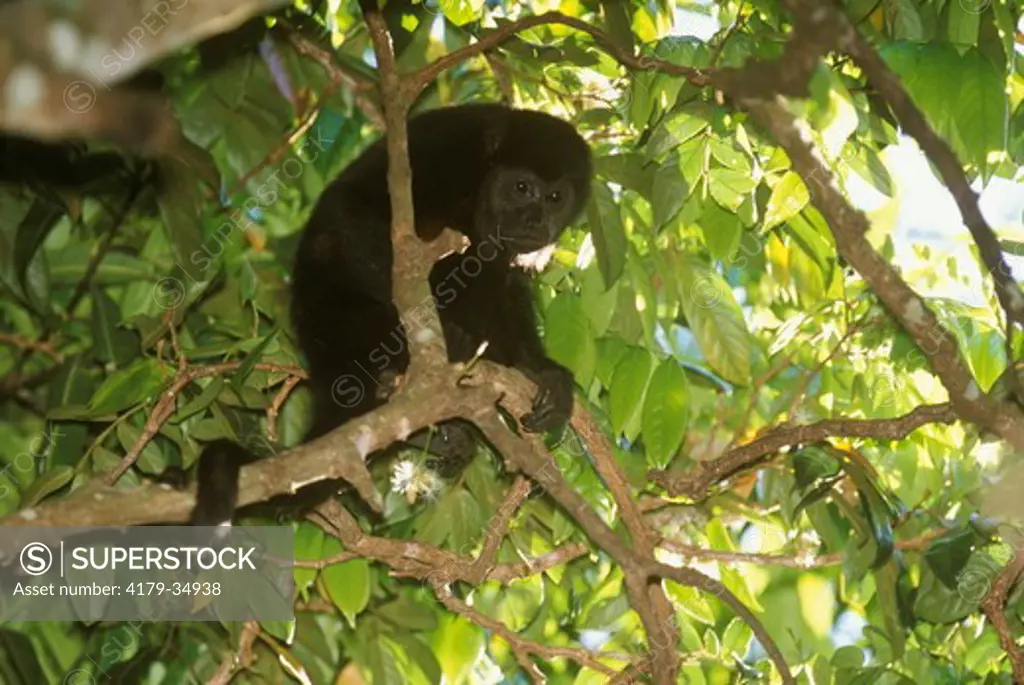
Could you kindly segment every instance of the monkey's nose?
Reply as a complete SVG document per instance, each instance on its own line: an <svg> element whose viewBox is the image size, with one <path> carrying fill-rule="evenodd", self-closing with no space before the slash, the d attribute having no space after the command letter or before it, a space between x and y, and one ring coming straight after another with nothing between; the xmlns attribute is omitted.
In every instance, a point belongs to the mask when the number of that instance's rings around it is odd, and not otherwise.
<svg viewBox="0 0 1024 685"><path fill-rule="evenodd" d="M544 221L543 211L539 209L534 209L527 212L524 218L524 222L527 228L533 231L539 231L543 229Z"/></svg>

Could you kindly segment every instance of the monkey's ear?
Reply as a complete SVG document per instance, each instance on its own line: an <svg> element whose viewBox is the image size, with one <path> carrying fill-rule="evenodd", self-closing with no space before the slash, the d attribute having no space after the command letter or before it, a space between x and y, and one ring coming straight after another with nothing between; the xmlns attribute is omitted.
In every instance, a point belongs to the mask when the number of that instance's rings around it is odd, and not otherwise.
<svg viewBox="0 0 1024 685"><path fill-rule="evenodd" d="M483 152L485 159L490 160L494 157L497 152L506 138L508 126L508 121L506 117L497 116L487 117L484 129Z"/></svg>

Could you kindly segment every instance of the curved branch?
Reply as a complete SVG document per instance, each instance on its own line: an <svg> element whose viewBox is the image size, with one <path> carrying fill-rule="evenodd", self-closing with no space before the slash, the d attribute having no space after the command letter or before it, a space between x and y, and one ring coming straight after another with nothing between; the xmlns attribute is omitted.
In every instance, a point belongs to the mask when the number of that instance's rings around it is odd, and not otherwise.
<svg viewBox="0 0 1024 685"><path fill-rule="evenodd" d="M990 430L1006 440L1018 450L1024 450L1024 414L1014 405L995 400L984 395L961 357L956 340L941 324L919 295L903 280L895 268L874 249L865 237L870 227L867 217L852 207L837 186L833 172L811 140L809 133L779 102L746 97L743 93L733 93L736 98L758 124L770 133L785 150L807 187L815 206L827 221L840 253L861 275L926 356L936 374L942 382L958 415Z"/></svg>
<svg viewBox="0 0 1024 685"><path fill-rule="evenodd" d="M364 0L361 5L377 59L386 128L386 143L388 156L387 183L391 206L391 241L393 253L392 278L393 299L405 331L409 349L408 383L415 383L424 371L447 361L446 346L436 306L429 285L429 273L438 255L424 248L415 231L411 164L409 159L407 117L411 100L397 71L393 47L385 20L376 4L378 0Z"/></svg>
<svg viewBox="0 0 1024 685"><path fill-rule="evenodd" d="M457 416L464 416L473 421L480 413L493 413L494 404L503 391L499 379L479 388L452 393L457 374L435 374L424 384L392 399L389 403L316 439L269 458L259 460L241 469L238 506L263 502L280 495L293 494L302 487L325 479L341 479L351 484L363 500L379 512L382 501L363 460L369 455L407 437L411 431ZM134 525L156 523L178 523L187 521L195 502L194 490L175 490L165 485L150 484L133 488L119 488L95 482L61 498L53 498L37 506L19 511L0 519L0 526L5 526L6 536L0 543L0 552L10 551L27 542L19 537L18 527L47 525L70 526Z"/></svg>
<svg viewBox="0 0 1024 685"><path fill-rule="evenodd" d="M777 644L771 637L758 617L730 590L722 582L712 578L694 569L674 567L659 563L653 563L649 569L650 575L673 580L681 584L713 595L725 604L749 626L762 647L779 670L785 682L795 682L789 671L784 658Z"/></svg>
<svg viewBox="0 0 1024 685"><path fill-rule="evenodd" d="M796 682L780 652L759 621L745 605L723 585L691 569L677 569L655 562L652 556L644 555L628 547L586 502L581 495L566 482L553 460L536 438L519 438L511 434L492 413L480 418L477 424L491 443L503 455L510 467L527 474L550 495L605 552L622 568L631 605L638 613L645 628L651 648L651 664L655 682L675 682L675 667L678 662L677 643L664 641L677 633L658 623L662 612L649 588L652 576L668 577L682 584L700 589L709 588L749 624L787 684ZM519 401L530 395L519 393ZM513 413L525 408L513 407Z"/></svg>
<svg viewBox="0 0 1024 685"><path fill-rule="evenodd" d="M991 588L981 603L982 610L996 631L1001 645L1009 657L1015 682L1024 683L1024 650L1015 639L1004 609L1011 589L1024 572L1024 555L1018 553L996 578Z"/></svg>
<svg viewBox="0 0 1024 685"><path fill-rule="evenodd" d="M698 501L707 498L709 487L742 470L752 467L784 448L801 444L819 442L830 437L847 437L901 440L919 427L932 423L952 423L960 419L950 403L919 406L909 413L899 417L888 419L827 419L806 425L792 426L784 425L768 432L748 443L735 447L716 459L701 463L689 473L676 474L663 470L653 470L648 473L648 478L663 488L672 496L684 496Z"/></svg>
<svg viewBox="0 0 1024 685"><path fill-rule="evenodd" d="M838 8L822 5L821 10L827 14L826 23L837 44L843 46L863 70L869 82L883 95L903 129L917 141L922 151L934 165L946 187L952 194L966 226L977 244L981 258L993 278L996 294L1010 321L1024 323L1024 297L1005 259L998 239L981 212L977 194L970 186L962 166L949 144L934 132L897 77L867 41ZM806 0L790 0L797 10L805 12L820 5Z"/></svg>
<svg viewBox="0 0 1024 685"><path fill-rule="evenodd" d="M174 142L175 127L162 99L110 88L165 55L206 38L236 28L248 19L283 6L286 0L216 0L170 3L165 0L145 0L129 3L111 3L104 0L86 0L69 4L20 0L0 4L0 42L5 48L0 54L0 82L5 82L8 96L0 104L0 129L44 140L97 137L107 138L143 152L169 151ZM45 47L59 45L59 49Z"/></svg>
<svg viewBox="0 0 1024 685"><path fill-rule="evenodd" d="M442 73L464 61L491 51L516 34L542 25L558 24L570 27L589 35L609 54L626 67L638 70L654 69L667 74L685 78L695 85L707 85L710 81L710 71L671 63L664 60L634 55L621 49L608 34L580 19L557 12L549 12L544 14L527 17L501 26L472 44L459 49L441 57L406 78L405 86L408 97L414 97Z"/></svg>

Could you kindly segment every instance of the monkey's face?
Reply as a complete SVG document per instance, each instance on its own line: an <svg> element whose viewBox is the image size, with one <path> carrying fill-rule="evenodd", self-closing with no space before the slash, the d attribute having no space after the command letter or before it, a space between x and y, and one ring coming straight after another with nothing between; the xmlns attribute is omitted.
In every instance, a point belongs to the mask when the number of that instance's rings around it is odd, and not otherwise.
<svg viewBox="0 0 1024 685"><path fill-rule="evenodd" d="M485 179L482 186L476 214L476 239L496 242L514 255L533 252L553 243L578 212L578 203L569 180L546 181L530 170L521 168L498 168Z"/></svg>

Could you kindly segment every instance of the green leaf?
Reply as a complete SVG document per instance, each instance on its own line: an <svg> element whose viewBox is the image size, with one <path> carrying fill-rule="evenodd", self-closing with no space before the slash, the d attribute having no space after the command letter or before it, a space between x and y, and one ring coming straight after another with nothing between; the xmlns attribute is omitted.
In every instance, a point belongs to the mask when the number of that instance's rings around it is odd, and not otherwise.
<svg viewBox="0 0 1024 685"><path fill-rule="evenodd" d="M980 22L982 5L974 5L963 2L956 1L948 3L948 12L947 35L951 43L964 46L977 44Z"/></svg>
<svg viewBox="0 0 1024 685"><path fill-rule="evenodd" d="M552 359L572 371L577 382L586 389L592 381L596 365L596 348L592 331L581 300L576 294L562 292L549 304L545 314L545 348Z"/></svg>
<svg viewBox="0 0 1024 685"><path fill-rule="evenodd" d="M89 404L89 411L97 416L120 411L152 397L164 383L165 377L162 364L154 359L145 358L137 361L133 364L110 375L99 388Z"/></svg>
<svg viewBox="0 0 1024 685"><path fill-rule="evenodd" d="M733 212L726 211L713 201L704 202L700 223L705 242L713 258L721 260L726 260L733 256L739 247L743 229L739 217Z"/></svg>
<svg viewBox="0 0 1024 685"><path fill-rule="evenodd" d="M678 449L686 432L689 408L689 387L685 374L674 359L670 358L660 363L651 378L644 401L641 425L648 460L657 467L662 468L667 465Z"/></svg>
<svg viewBox="0 0 1024 685"><path fill-rule="evenodd" d="M779 224L786 222L798 214L809 202L809 193L800 176L792 171L788 171L775 185L767 204L764 221L764 229L768 230Z"/></svg>
<svg viewBox="0 0 1024 685"><path fill-rule="evenodd" d="M718 137L714 137L709 140L710 149L713 157L720 163L726 167L735 170L739 170L749 175L752 171L751 162L749 158L737 149L729 142Z"/></svg>
<svg viewBox="0 0 1024 685"><path fill-rule="evenodd" d="M457 26L461 26L473 21L478 21L483 9L483 0L438 0L438 4L444 12L445 17Z"/></svg>
<svg viewBox="0 0 1024 685"><path fill-rule="evenodd" d="M876 555L871 568L878 569L891 557L894 547L893 512L873 474L857 461L844 456L839 459L845 472L850 475L857 488L862 509L877 547Z"/></svg>
<svg viewBox="0 0 1024 685"><path fill-rule="evenodd" d="M650 197L652 193L655 169L651 165L644 166L644 160L640 155L633 153L622 153L611 155L598 156L594 161L594 167L596 175L639 193L645 197Z"/></svg>
<svg viewBox="0 0 1024 685"><path fill-rule="evenodd" d="M972 529L966 528L933 540L924 553L924 558L938 579L950 589L956 589L958 577L970 558L976 541L976 535Z"/></svg>
<svg viewBox="0 0 1024 685"><path fill-rule="evenodd" d="M813 74L810 84L812 96L809 117L809 121L814 130L819 132L825 152L830 157L835 157L843 147L850 136L857 130L859 118L850 94L838 74L820 64Z"/></svg>
<svg viewBox="0 0 1024 685"><path fill-rule="evenodd" d="M850 140L852 154L844 154L843 161L860 177L881 193L891 198L895 196L895 186L891 174L876 150L868 146Z"/></svg>
<svg viewBox="0 0 1024 685"><path fill-rule="evenodd" d="M634 48L635 38L631 25L631 16L630 7L624 4L612 3L603 8L602 16L608 32L619 49L627 50L631 55Z"/></svg>
<svg viewBox="0 0 1024 685"><path fill-rule="evenodd" d="M664 585L667 592L670 597L686 615L697 621L706 625L714 625L715 621L714 612L698 589L681 585L671 580L665 580Z"/></svg>
<svg viewBox="0 0 1024 685"><path fill-rule="evenodd" d="M863 651L861 648L855 645L847 645L837 649L833 654L831 660L831 665L837 669L858 669L863 666L865 659Z"/></svg>
<svg viewBox="0 0 1024 685"><path fill-rule="evenodd" d="M439 683L443 681L443 674L439 663L431 650L417 635L401 630L393 635L394 640L404 649L405 654L415 666L419 668L425 678L425 683ZM404 677L411 679L407 670Z"/></svg>
<svg viewBox="0 0 1024 685"><path fill-rule="evenodd" d="M593 630L607 630L625 614L630 609L628 597L624 594L619 594L614 596L604 598L599 600L585 612L581 627Z"/></svg>
<svg viewBox="0 0 1024 685"><path fill-rule="evenodd" d="M464 617L447 615L442 620L442 624L434 639L434 652L445 675L445 681L458 685L466 682L479 653L484 644L483 633Z"/></svg>
<svg viewBox="0 0 1024 685"><path fill-rule="evenodd" d="M951 144L962 161L983 166L990 152L1001 149L1006 132L1006 98L1003 79L996 67L975 48L968 49L962 56L953 45L941 43L916 43L894 42L883 47L879 52L901 80L917 106L922 110L933 129ZM950 98L949 93L956 93L958 97Z"/></svg>
<svg viewBox="0 0 1024 685"><path fill-rule="evenodd" d="M619 281L606 290L604 280L599 269L592 266L583 272L581 280L580 295L582 304L590 322L593 335L598 336L603 335L607 330L615 313L618 297Z"/></svg>
<svg viewBox="0 0 1024 685"><path fill-rule="evenodd" d="M163 229L173 252L174 262L185 270L184 265L193 265L191 259L203 249L203 239L200 218L204 201L202 192L194 174L184 163L174 160L169 160L161 166L161 190L157 198ZM190 278L200 281L209 280L214 275L197 268L186 269Z"/></svg>
<svg viewBox="0 0 1024 685"><path fill-rule="evenodd" d="M638 428L635 424L640 412L653 365L651 354L644 349L631 347L616 366L609 391L609 412L612 428L615 433L626 433L629 438L635 437Z"/></svg>
<svg viewBox="0 0 1024 685"><path fill-rule="evenodd" d="M614 284L622 273L626 260L627 240L622 223L618 205L613 197L610 189L604 184L593 184L593 201L588 204L588 221L598 262L605 284L609 285Z"/></svg>
<svg viewBox="0 0 1024 685"><path fill-rule="evenodd" d="M405 594L379 607L374 612L405 631L414 631L433 630L438 626L438 619L436 611L413 600Z"/></svg>
<svg viewBox="0 0 1024 685"><path fill-rule="evenodd" d="M648 273L641 257L634 250L630 248L630 257L627 261L627 267L630 275L629 286L623 286L619 292L629 292L633 297L633 306L636 310L642 325L645 341L650 349L657 348L656 337L658 300L651 281L651 277Z"/></svg>
<svg viewBox="0 0 1024 685"><path fill-rule="evenodd" d="M95 270L90 284L102 286L140 282L152 282L157 280L155 266L137 257L121 252L108 252ZM76 285L82 278L92 257L92 253L89 244L82 243L67 246L58 251L46 253L51 280L56 285Z"/></svg>
<svg viewBox="0 0 1024 685"><path fill-rule="evenodd" d="M738 618L733 618L727 626L722 636L722 646L733 654L737 658L743 658L748 651L750 642L753 636L752 630L744 621Z"/></svg>
<svg viewBox="0 0 1024 685"><path fill-rule="evenodd" d="M144 446L135 463L138 468L145 473L155 475L163 472L169 464L162 451L155 440L149 440ZM142 434L142 429L132 425L128 422L122 422L118 424L115 432L122 447L126 452L134 447L140 439Z"/></svg>
<svg viewBox="0 0 1024 685"><path fill-rule="evenodd" d="M1012 60L1014 55L1016 30L1014 17L1011 11L1009 2L994 2L991 5L999 37L1004 49L1004 54L1007 59Z"/></svg>
<svg viewBox="0 0 1024 685"><path fill-rule="evenodd" d="M20 506L24 508L35 506L46 497L67 485L74 478L75 470L69 466L61 466L52 468L42 475L35 479L22 495Z"/></svg>
<svg viewBox="0 0 1024 685"><path fill-rule="evenodd" d="M662 227L675 216L683 205L689 192L689 186L679 166L679 160L674 156L657 168L654 178L653 194L651 200L652 204L654 225L655 229Z"/></svg>
<svg viewBox="0 0 1024 685"><path fill-rule="evenodd" d="M653 132L646 146L646 155L651 159L658 157L682 144L709 128L709 121L704 113L687 110L677 110L666 117Z"/></svg>
<svg viewBox="0 0 1024 685"><path fill-rule="evenodd" d="M26 631L14 630L6 628L0 628L0 643L6 655L0 675L4 681L12 684L19 683L40 683L47 682L48 678L43 668L43 660L37 656L35 642L41 638ZM56 631L45 631L40 631L47 644L52 644L65 638ZM75 670L70 673L87 673L81 670ZM88 679L92 680L91 674Z"/></svg>
<svg viewBox="0 0 1024 685"><path fill-rule="evenodd" d="M344 615L350 626L354 626L356 617L367 607L370 597L370 583L371 577L368 559L358 558L337 564L333 564L323 569L322 578L332 601ZM330 558L341 551L341 545L332 538L325 538L323 544L323 558Z"/></svg>
<svg viewBox="0 0 1024 685"><path fill-rule="evenodd" d="M827 267L828 271L823 270L797 241L789 241L789 261L790 272L801 303L805 308L810 309L818 305L821 301L828 299L829 293L826 285L831 275L831 264Z"/></svg>
<svg viewBox="0 0 1024 685"><path fill-rule="evenodd" d="M613 376L618 363L628 351L630 347L620 339L616 337L604 338L597 341L598 359L595 375L602 385L607 388L611 385Z"/></svg>
<svg viewBox="0 0 1024 685"><path fill-rule="evenodd" d="M296 527L293 544L295 560L304 561L316 561L324 558L323 548L325 537L323 529L303 520ZM301 595L306 596L310 587L314 582L318 573L317 568L295 567L293 571L296 589Z"/></svg>
<svg viewBox="0 0 1024 685"><path fill-rule="evenodd" d="M47 411L46 418L52 421L85 421L102 422L111 421L117 418L117 414L113 412L105 414L98 414L91 410L87 404L68 404L68 405L56 407Z"/></svg>
<svg viewBox="0 0 1024 685"><path fill-rule="evenodd" d="M174 423L179 423L207 409L220 394L224 386L225 380L223 376L217 376L212 379L200 393L181 408L170 420Z"/></svg>
<svg viewBox="0 0 1024 685"><path fill-rule="evenodd" d="M758 184L758 180L750 172L726 168L714 168L709 175L709 189L713 199L728 210L737 211L748 195Z"/></svg>
<svg viewBox="0 0 1024 685"><path fill-rule="evenodd" d="M811 258L819 268L823 274L830 274L836 261L835 248L831 233L817 209L812 206L808 206L800 213L790 218L786 225L786 233L791 237L807 256Z"/></svg>
<svg viewBox="0 0 1024 685"><path fill-rule="evenodd" d="M737 597L742 602L755 612L763 611L763 607L760 603L750 591L746 578L740 571L724 564L719 564L720 579Z"/></svg>
<svg viewBox="0 0 1024 685"><path fill-rule="evenodd" d="M28 212L19 224L15 238L13 264L18 285L24 292L28 292L28 281L29 269L39 248L56 225L65 215L54 203L39 199L33 203Z"/></svg>
<svg viewBox="0 0 1024 685"><path fill-rule="evenodd" d="M746 325L743 314L728 285L718 274L697 258L690 256L677 256L676 265L680 302L690 326L709 364L716 373L733 383L744 384L749 383L751 372L751 346L753 342Z"/></svg>
<svg viewBox="0 0 1024 685"><path fill-rule="evenodd" d="M886 5L888 17L895 37L908 40L919 41L925 38L922 20L919 12L913 0L890 0Z"/></svg>
<svg viewBox="0 0 1024 685"><path fill-rule="evenodd" d="M439 545L448 540L453 547L460 548L468 543L476 543L483 522L483 515L478 504L472 494L460 487L450 489L437 500L430 509L416 519L416 538L430 544Z"/></svg>
<svg viewBox="0 0 1024 685"><path fill-rule="evenodd" d="M989 152L1001 149L1006 131L1006 119L1007 103L1004 88L1004 79L995 66L976 49L972 49L962 56L962 62L958 95L953 101L955 105L955 124L958 134L957 138L961 141L965 158L980 166L984 165Z"/></svg>
<svg viewBox="0 0 1024 685"><path fill-rule="evenodd" d="M954 589L949 588L932 573L926 566L921 573L921 580L914 604L914 614L918 619L939 624L947 624L961 620L978 609L978 603L987 591L993 575L992 569L985 569L979 573L964 570L969 582Z"/></svg>
<svg viewBox="0 0 1024 685"><path fill-rule="evenodd" d="M438 507L444 509L451 528L450 541L451 545L458 549L463 549L468 545L475 544L479 539L481 530L486 522L478 503L472 494L464 488L454 489L445 499L443 508L439 502Z"/></svg>
<svg viewBox="0 0 1024 685"><path fill-rule="evenodd" d="M260 359L265 349L278 333L278 329L275 327L257 344L245 358L231 378L231 386L237 393L241 394L244 387L244 382L254 366Z"/></svg>
<svg viewBox="0 0 1024 685"><path fill-rule="evenodd" d="M839 471L839 465L829 452L815 445L808 445L794 453L792 460L796 482L798 488L805 488L819 483L821 479L835 477Z"/></svg>
<svg viewBox="0 0 1024 685"><path fill-rule="evenodd" d="M116 303L102 291L94 286L91 290L91 297L93 304L91 328L93 343L93 351L98 359L105 363L123 364L137 357L139 352L139 337L132 332L120 327L121 313Z"/></svg>

